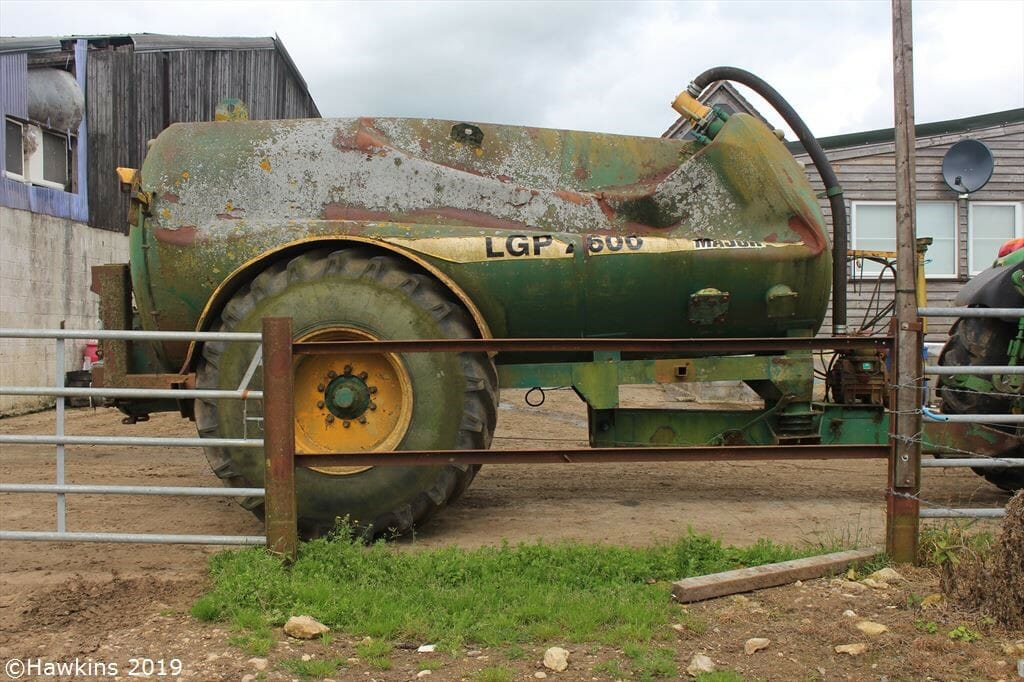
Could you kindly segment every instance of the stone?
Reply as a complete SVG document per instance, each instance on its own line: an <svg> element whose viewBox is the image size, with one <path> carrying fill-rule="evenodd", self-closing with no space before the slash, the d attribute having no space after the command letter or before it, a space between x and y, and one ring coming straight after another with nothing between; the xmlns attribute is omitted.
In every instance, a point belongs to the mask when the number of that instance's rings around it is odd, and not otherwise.
<svg viewBox="0 0 1024 682"><path fill-rule="evenodd" d="M251 674L246 674L241 678L241 682L255 682L256 678L256 676Z"/></svg>
<svg viewBox="0 0 1024 682"><path fill-rule="evenodd" d="M869 575L868 577L874 580L888 583L901 581L905 581L905 579L900 573L889 567L885 567Z"/></svg>
<svg viewBox="0 0 1024 682"><path fill-rule="evenodd" d="M216 660L220 658L220 654L216 653L210 653L208 654L207 654L205 659L207 662L211 662Z"/></svg>
<svg viewBox="0 0 1024 682"><path fill-rule="evenodd" d="M865 643L853 643L852 644L840 645L835 646L834 649L837 653L844 653L854 657L863 654L868 649Z"/></svg>
<svg viewBox="0 0 1024 682"><path fill-rule="evenodd" d="M695 678L702 674L714 672L715 666L711 658L704 654L695 654L691 660L686 670L689 675Z"/></svg>
<svg viewBox="0 0 1024 682"><path fill-rule="evenodd" d="M435 652L436 645L432 644L425 644L417 648L417 653L431 653Z"/></svg>
<svg viewBox="0 0 1024 682"><path fill-rule="evenodd" d="M857 629L870 636L876 636L886 632L890 629L887 626L873 621L861 621L856 624Z"/></svg>
<svg viewBox="0 0 1024 682"><path fill-rule="evenodd" d="M852 610L848 609L844 611L842 615L846 617L852 618L857 617L857 614Z"/></svg>
<svg viewBox="0 0 1024 682"><path fill-rule="evenodd" d="M537 679L545 679L548 677L547 673L546 673L542 671L538 671L534 673L533 677Z"/></svg>
<svg viewBox="0 0 1024 682"><path fill-rule="evenodd" d="M474 658L480 656L483 652L479 650L471 650L466 653L467 657Z"/></svg>
<svg viewBox="0 0 1024 682"><path fill-rule="evenodd" d="M346 659L346 661L349 665L355 665L359 663L360 659L356 657L350 657Z"/></svg>
<svg viewBox="0 0 1024 682"><path fill-rule="evenodd" d="M268 659L264 658L257 658L256 657L248 659L247 663L252 666L258 671L265 671L269 665Z"/></svg>
<svg viewBox="0 0 1024 682"><path fill-rule="evenodd" d="M566 649L559 647L551 647L545 651L543 659L543 665L547 668L559 672L565 671L568 667L569 653Z"/></svg>
<svg viewBox="0 0 1024 682"><path fill-rule="evenodd" d="M307 662L311 660L312 660L312 655L307 653L302 655L301 658L302 661Z"/></svg>
<svg viewBox="0 0 1024 682"><path fill-rule="evenodd" d="M328 627L307 615L293 616L289 618L284 627L285 634L294 638L301 639L313 639L330 631Z"/></svg>
<svg viewBox="0 0 1024 682"><path fill-rule="evenodd" d="M860 582L864 585L873 589L882 590L889 589L889 585L885 582L881 582L869 577L870 578L865 578Z"/></svg>
<svg viewBox="0 0 1024 682"><path fill-rule="evenodd" d="M868 588L864 584L847 580L838 581L840 587L844 592L858 594L866 592Z"/></svg>
<svg viewBox="0 0 1024 682"><path fill-rule="evenodd" d="M431 670L422 670L417 673L417 678L424 678L429 676L433 673L432 672Z"/></svg>
<svg viewBox="0 0 1024 682"><path fill-rule="evenodd" d="M749 638L744 644L744 651L746 655L751 655L758 651L765 649L770 645L770 640L766 638Z"/></svg>

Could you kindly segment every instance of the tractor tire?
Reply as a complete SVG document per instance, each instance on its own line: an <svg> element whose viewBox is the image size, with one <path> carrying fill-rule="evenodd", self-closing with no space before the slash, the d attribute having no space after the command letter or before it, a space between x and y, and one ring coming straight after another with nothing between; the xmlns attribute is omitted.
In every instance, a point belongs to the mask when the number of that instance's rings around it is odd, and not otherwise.
<svg viewBox="0 0 1024 682"><path fill-rule="evenodd" d="M939 357L938 364L948 366L1004 365L1007 361L1007 350L1010 342L1016 333L1016 327L994 318L959 318L949 331L949 339ZM1005 414L1011 411L1013 396L978 392L951 385L944 376L938 383L938 393L941 399L943 412L953 414ZM1006 470L973 469L976 473L1002 489L1011 492L1024 488L1024 473L1018 469ZM1013 427L1005 426L1006 430L1013 431ZM1019 452L1012 455L1019 458ZM991 376L982 378L990 380Z"/></svg>
<svg viewBox="0 0 1024 682"><path fill-rule="evenodd" d="M491 443L498 402L496 369L487 353L351 354L347 356L296 356L294 396L297 452L310 454L349 451L414 449L418 450L487 449ZM220 315L219 332L258 332L263 316L291 316L296 341L339 340L466 338L478 336L474 323L462 304L429 275L400 258L368 247L311 251L269 266L231 298ZM440 466L317 467L296 469L295 479L299 532L306 540L330 533L341 518L369 537L407 532L455 499L468 487L480 466L448 465ZM201 437L233 438L261 436L261 403L249 404L247 413L241 400L196 400L195 415ZM205 343L196 377L199 388L238 389L255 350L251 344ZM205 453L214 472L230 487L263 486L265 457L259 449L208 447ZM241 504L262 517L263 498L246 498ZM249 388L262 388L261 372L255 372Z"/></svg>

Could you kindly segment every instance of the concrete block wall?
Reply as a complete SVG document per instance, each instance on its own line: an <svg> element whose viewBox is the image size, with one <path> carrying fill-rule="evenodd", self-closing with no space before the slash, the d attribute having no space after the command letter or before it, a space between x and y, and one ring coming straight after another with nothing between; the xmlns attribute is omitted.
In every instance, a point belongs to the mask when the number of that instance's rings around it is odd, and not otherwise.
<svg viewBox="0 0 1024 682"><path fill-rule="evenodd" d="M128 240L126 235L93 228L71 220L0 206L0 327L58 329L62 320L68 329L98 329L98 296L89 291L91 266L128 261ZM0 385L53 385L55 381L55 341L48 340L0 339ZM55 400L47 397L0 396L0 416L22 413L52 405ZM67 371L81 369L85 341L70 340L66 342L65 365Z"/></svg>

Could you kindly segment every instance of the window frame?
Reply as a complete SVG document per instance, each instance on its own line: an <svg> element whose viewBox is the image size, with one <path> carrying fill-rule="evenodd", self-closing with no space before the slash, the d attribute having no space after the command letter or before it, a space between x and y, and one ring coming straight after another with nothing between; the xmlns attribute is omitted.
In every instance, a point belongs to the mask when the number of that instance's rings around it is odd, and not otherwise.
<svg viewBox="0 0 1024 682"><path fill-rule="evenodd" d="M974 258L975 254L973 242L974 234L974 210L975 205L986 206L1014 206L1014 235L1009 239L1018 238L1024 236L1024 202L1008 201L969 201L967 209L967 265L969 277L975 276L992 266L991 262L986 264L982 267L975 269Z"/></svg>
<svg viewBox="0 0 1024 682"><path fill-rule="evenodd" d="M21 167L22 173L20 174L11 171L6 168L6 157L3 171L5 177L18 182L28 183L29 181L26 175L26 164L24 156L24 138L26 122L11 116L4 116L5 132L5 155L6 153L6 127L8 123L14 124L21 128L21 156L22 160Z"/></svg>
<svg viewBox="0 0 1024 682"><path fill-rule="evenodd" d="M915 204L949 204L953 206L953 228L952 238L954 246L953 272L936 274L926 273L926 280L955 280L960 278L960 224L958 203L954 200L918 200ZM857 250L857 210L859 206L892 206L895 212L896 200L850 200L850 249ZM867 277L876 277L880 275L886 279L890 280L894 278L887 269L879 273L857 273L855 261L850 263L849 274L851 280L858 280Z"/></svg>
<svg viewBox="0 0 1024 682"><path fill-rule="evenodd" d="M25 184L59 191L71 194L76 193L76 170L74 160L77 156L78 135L65 131L51 128L32 120L6 115L4 119L5 123L10 122L20 126L22 130L22 175L4 169L4 177ZM47 133L64 139L68 151L67 168L67 185L45 179L45 137ZM38 135L38 143L31 155L25 157L24 135L34 130ZM38 170L40 177L35 177L34 168Z"/></svg>

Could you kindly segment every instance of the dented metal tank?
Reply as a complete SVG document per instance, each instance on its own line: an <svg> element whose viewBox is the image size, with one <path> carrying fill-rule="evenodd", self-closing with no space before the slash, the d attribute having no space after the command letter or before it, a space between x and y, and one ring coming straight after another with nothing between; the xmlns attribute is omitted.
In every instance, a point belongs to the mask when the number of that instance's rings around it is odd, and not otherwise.
<svg viewBox="0 0 1024 682"><path fill-rule="evenodd" d="M138 183L139 210L133 211L131 272L143 329L188 330L207 325L218 303L244 280L247 263L292 252L320 239L368 241L421 262L461 293L495 337L729 337L813 334L820 326L828 304L832 263L822 213L800 165L765 125L746 114L732 115L710 143L447 121L379 118L191 123L171 125L150 147ZM184 347L168 345L162 351L165 370L178 370L186 357Z"/></svg>

